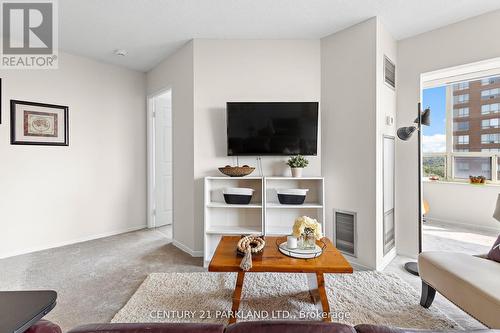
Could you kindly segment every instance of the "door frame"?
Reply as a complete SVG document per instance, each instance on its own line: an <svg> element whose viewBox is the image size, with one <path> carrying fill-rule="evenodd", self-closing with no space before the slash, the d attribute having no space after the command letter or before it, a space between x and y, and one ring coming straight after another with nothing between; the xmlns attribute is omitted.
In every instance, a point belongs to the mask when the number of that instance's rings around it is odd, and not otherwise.
<svg viewBox="0 0 500 333"><path fill-rule="evenodd" d="M147 112L146 117L147 115L147 228L156 228L155 217L155 200L156 196L155 191L155 162L156 158L155 147L155 132L154 99L159 96L164 94L169 91L170 91L173 100L172 87L167 86L151 94L147 95ZM172 237L173 239L174 228L174 224L172 220ZM174 177L174 171L172 167L172 180ZM172 202L172 215L174 212L174 206ZM173 125L172 127L172 133L173 131ZM172 201L175 199L172 197ZM173 144L172 149L173 151ZM173 160L173 153L172 158Z"/></svg>

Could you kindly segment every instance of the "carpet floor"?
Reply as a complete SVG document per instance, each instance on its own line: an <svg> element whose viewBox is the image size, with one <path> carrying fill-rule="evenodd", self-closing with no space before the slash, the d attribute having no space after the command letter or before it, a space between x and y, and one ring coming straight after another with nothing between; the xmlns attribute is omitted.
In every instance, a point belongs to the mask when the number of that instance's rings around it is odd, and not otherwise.
<svg viewBox="0 0 500 333"><path fill-rule="evenodd" d="M435 305L428 309L422 308L419 304L419 293L395 274L369 271L343 275L325 274L326 288L334 321L353 325L366 323L408 328L444 330L449 329L461 329L461 326L447 316ZM236 276L234 273L201 273L154 273L149 275L123 308L114 317L111 322L208 322L227 323ZM306 274L268 273L252 273L245 276L242 298L238 320L278 319L301 320L317 320L318 312L311 302L308 290Z"/></svg>

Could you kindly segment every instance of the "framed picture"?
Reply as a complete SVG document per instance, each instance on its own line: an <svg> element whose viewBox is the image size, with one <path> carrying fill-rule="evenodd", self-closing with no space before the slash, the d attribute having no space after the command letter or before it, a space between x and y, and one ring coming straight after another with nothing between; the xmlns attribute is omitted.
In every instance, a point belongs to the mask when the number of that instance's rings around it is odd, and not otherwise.
<svg viewBox="0 0 500 333"><path fill-rule="evenodd" d="M10 104L11 110L11 144L28 145L69 146L69 131L68 106L63 106L39 103L15 100L11 100Z"/></svg>
<svg viewBox="0 0 500 333"><path fill-rule="evenodd" d="M2 80L0 77L0 125L2 122Z"/></svg>

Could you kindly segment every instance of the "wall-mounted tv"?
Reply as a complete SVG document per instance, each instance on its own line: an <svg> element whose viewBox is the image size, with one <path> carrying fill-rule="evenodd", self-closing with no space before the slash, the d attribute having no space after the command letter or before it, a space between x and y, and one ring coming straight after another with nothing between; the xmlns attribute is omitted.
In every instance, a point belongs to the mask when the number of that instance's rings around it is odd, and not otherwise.
<svg viewBox="0 0 500 333"><path fill-rule="evenodd" d="M317 155L318 119L318 102L227 102L227 136L228 156L250 155L254 156L269 155Z"/></svg>

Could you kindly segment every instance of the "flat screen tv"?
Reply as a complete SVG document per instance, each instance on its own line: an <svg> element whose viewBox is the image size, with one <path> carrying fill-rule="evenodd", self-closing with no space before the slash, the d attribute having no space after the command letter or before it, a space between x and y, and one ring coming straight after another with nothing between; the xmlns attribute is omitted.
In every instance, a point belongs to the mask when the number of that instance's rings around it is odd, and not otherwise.
<svg viewBox="0 0 500 333"><path fill-rule="evenodd" d="M250 155L254 156L269 155L317 155L318 117L318 102L227 102L227 136L228 156Z"/></svg>

